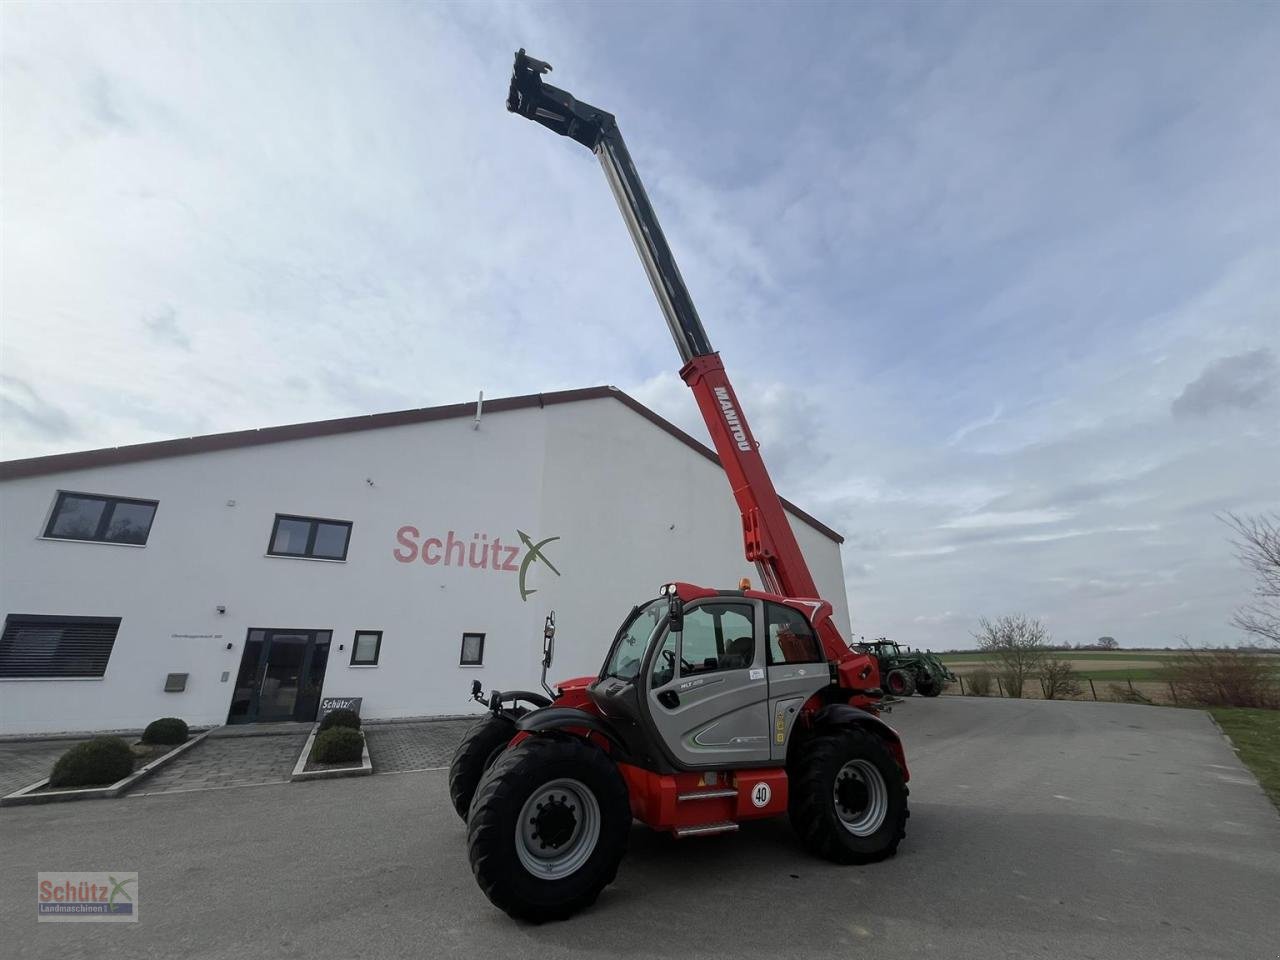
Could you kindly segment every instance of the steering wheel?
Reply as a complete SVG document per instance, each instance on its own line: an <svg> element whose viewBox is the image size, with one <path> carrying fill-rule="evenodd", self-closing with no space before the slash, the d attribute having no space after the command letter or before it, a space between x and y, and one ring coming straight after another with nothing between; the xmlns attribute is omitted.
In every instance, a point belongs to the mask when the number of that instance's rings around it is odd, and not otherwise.
<svg viewBox="0 0 1280 960"><path fill-rule="evenodd" d="M662 650L662 655L666 658L668 667L674 672L676 658L674 652L669 650ZM680 657L680 664L683 669L688 672L693 672L693 665L682 657Z"/></svg>

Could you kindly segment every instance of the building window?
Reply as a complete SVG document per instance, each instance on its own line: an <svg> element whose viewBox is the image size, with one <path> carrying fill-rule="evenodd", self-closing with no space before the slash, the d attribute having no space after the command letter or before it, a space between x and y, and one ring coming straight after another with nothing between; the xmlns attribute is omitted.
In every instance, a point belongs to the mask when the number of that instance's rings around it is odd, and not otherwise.
<svg viewBox="0 0 1280 960"><path fill-rule="evenodd" d="M382 631L362 631L355 632L350 665L376 665L379 659Z"/></svg>
<svg viewBox="0 0 1280 960"><path fill-rule="evenodd" d="M269 555L332 560L346 560L352 522L276 514L268 551Z"/></svg>
<svg viewBox="0 0 1280 960"><path fill-rule="evenodd" d="M13 679L58 678L98 678L103 676L121 623L120 618L67 617L11 614L6 617L3 632L0 636L0 678Z"/></svg>
<svg viewBox="0 0 1280 960"><path fill-rule="evenodd" d="M59 491L54 507L44 532L45 537L50 538L137 545L144 545L147 541L158 502L146 500Z"/></svg>
<svg viewBox="0 0 1280 960"><path fill-rule="evenodd" d="M460 658L460 666L482 666L485 637L484 633L463 633Z"/></svg>

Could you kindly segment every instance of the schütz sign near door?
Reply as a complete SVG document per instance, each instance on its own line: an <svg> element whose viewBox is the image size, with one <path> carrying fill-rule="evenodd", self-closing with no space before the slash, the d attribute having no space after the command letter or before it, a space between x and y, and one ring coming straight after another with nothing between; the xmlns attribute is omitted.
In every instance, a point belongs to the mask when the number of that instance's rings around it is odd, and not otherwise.
<svg viewBox="0 0 1280 960"><path fill-rule="evenodd" d="M559 536L536 539L518 529L514 538L491 537L486 533L473 533L468 541L451 530L443 537L431 536L424 538L418 527L404 524L396 532L396 546L393 550L394 559L403 564L421 562L429 566L443 566L517 574L521 600L527 600L537 589L527 587L527 577L534 564L540 563L557 576L561 573L545 553L547 546L559 540Z"/></svg>

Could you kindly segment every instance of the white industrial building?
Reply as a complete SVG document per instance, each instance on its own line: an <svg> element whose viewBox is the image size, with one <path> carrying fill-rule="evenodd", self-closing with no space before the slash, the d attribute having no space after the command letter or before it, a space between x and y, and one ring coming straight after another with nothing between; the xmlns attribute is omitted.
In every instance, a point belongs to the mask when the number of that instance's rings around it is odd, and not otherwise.
<svg viewBox="0 0 1280 960"><path fill-rule="evenodd" d="M559 628L553 678L595 674L617 626L633 604L653 597L668 579L732 588L756 571L743 560L739 516L718 460L709 449L622 392L605 387L486 401L479 417L474 402L0 463L0 610L6 618L0 648L0 734L140 728L159 716L180 716L193 725L313 718L321 697L360 697L365 718L458 714L478 709L466 699L473 678L489 686L537 689L543 616L555 608ZM838 534L788 503L796 535L842 631L849 627Z"/></svg>

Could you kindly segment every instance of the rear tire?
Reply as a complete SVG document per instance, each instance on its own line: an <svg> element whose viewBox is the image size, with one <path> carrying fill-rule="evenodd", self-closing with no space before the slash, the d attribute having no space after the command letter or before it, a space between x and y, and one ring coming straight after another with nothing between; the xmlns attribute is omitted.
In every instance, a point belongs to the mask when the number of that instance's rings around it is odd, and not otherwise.
<svg viewBox="0 0 1280 960"><path fill-rule="evenodd" d="M943 689L943 683L932 678L927 677L917 682L917 692L925 697L936 697L940 695Z"/></svg>
<svg viewBox="0 0 1280 960"><path fill-rule="evenodd" d="M476 789L484 773L516 733L515 722L505 715L488 713L470 727L456 749L450 764L449 781L450 799L455 810L465 822Z"/></svg>
<svg viewBox="0 0 1280 960"><path fill-rule="evenodd" d="M885 680L886 687L892 695L902 697L909 697L915 692L916 688L915 678L909 673L902 669L894 669L889 672Z"/></svg>
<svg viewBox="0 0 1280 960"><path fill-rule="evenodd" d="M632 819L626 784L613 761L600 749L576 737L535 737L527 739L501 755L480 781L469 815L468 840L470 861L479 886L493 904L515 918L537 923L563 919L593 904L602 890L613 881L626 848Z"/></svg>
<svg viewBox="0 0 1280 960"><path fill-rule="evenodd" d="M894 855L905 834L909 793L901 770L885 741L871 732L853 727L815 735L802 749L793 778L789 806L790 821L806 849L820 857L842 864L859 864L879 861Z"/></svg>

